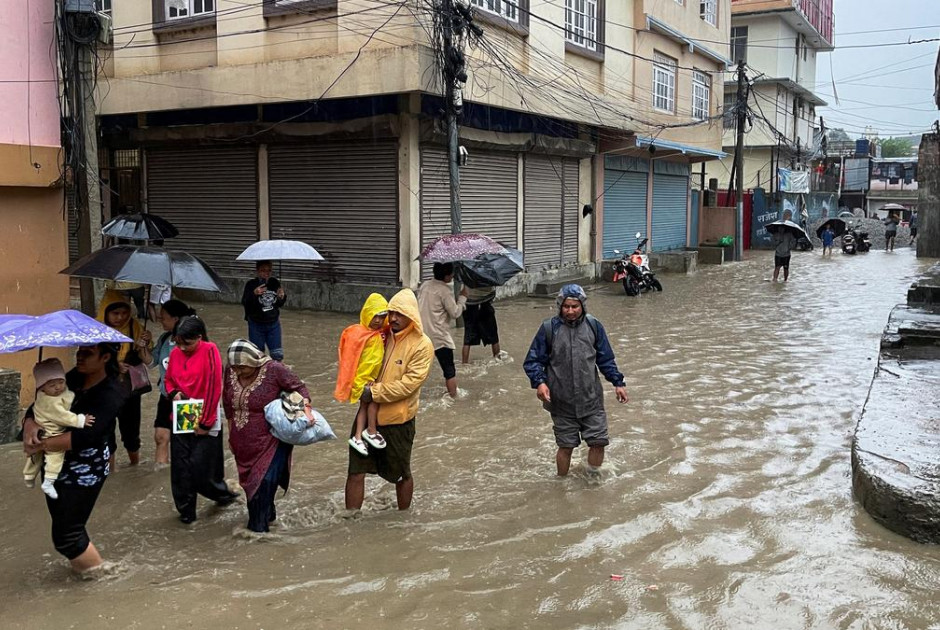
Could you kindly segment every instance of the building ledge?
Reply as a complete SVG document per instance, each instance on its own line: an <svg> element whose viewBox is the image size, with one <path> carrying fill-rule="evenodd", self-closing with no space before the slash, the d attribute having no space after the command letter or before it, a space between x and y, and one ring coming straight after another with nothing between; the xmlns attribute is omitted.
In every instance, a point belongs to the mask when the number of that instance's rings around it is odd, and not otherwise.
<svg viewBox="0 0 940 630"><path fill-rule="evenodd" d="M732 66L732 61L728 58L699 43L697 40L687 36L663 22L645 13L647 30L661 34L678 43L688 47L690 53L697 53L710 59L722 65L726 68Z"/></svg>
<svg viewBox="0 0 940 630"><path fill-rule="evenodd" d="M599 51L592 50L567 41L565 43L565 52L578 55L595 61L604 62L605 58L602 45L598 43Z"/></svg>
<svg viewBox="0 0 940 630"><path fill-rule="evenodd" d="M786 77L764 77L753 81L754 85L767 84L777 84L794 93L802 97L808 103L818 107L825 107L829 104L813 92L802 85L791 79ZM736 87L737 83L734 81L725 81L725 87Z"/></svg>
<svg viewBox="0 0 940 630"><path fill-rule="evenodd" d="M193 30L206 29L216 29L216 16L213 14L206 16L197 16L189 18L174 19L161 22L154 22L152 29L153 33L157 35L169 35L180 32Z"/></svg>
<svg viewBox="0 0 940 630"><path fill-rule="evenodd" d="M336 10L337 6L337 0L295 0L291 2L277 2L277 0L264 0L263 7L263 14L266 19L279 16L299 14L308 14L317 11Z"/></svg>
<svg viewBox="0 0 940 630"><path fill-rule="evenodd" d="M521 37L528 37L530 31L529 26L528 13L522 10L519 11L520 20L517 22L495 14L484 11L474 6L473 17L475 21L494 26L500 29L517 35ZM523 6L520 2L520 10Z"/></svg>

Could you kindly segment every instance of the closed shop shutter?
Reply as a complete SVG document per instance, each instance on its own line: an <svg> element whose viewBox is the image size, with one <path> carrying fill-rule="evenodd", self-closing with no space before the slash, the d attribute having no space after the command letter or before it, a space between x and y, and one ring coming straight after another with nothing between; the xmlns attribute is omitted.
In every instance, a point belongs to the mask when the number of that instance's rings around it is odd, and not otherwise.
<svg viewBox="0 0 940 630"><path fill-rule="evenodd" d="M461 231L482 233L510 247L517 247L518 167L518 159L516 153L474 150L465 166L460 169ZM446 148L434 145L421 146L421 229L422 249L437 237L451 233L449 179ZM432 265L422 264L422 278L430 277Z"/></svg>
<svg viewBox="0 0 940 630"><path fill-rule="evenodd" d="M283 277L297 279L316 278L350 282L393 284L399 283L398 256L398 150L396 141L373 143L320 143L270 146L268 150L270 226L272 239L288 239L304 241L318 250L327 260L323 263L283 264Z"/></svg>
<svg viewBox="0 0 940 630"><path fill-rule="evenodd" d="M580 213L579 200L579 161L575 159L563 159L563 179L564 183L563 198L563 263L578 263L578 230Z"/></svg>
<svg viewBox="0 0 940 630"><path fill-rule="evenodd" d="M607 158L605 171L603 201L603 258L608 259L615 258L614 249L622 251L632 251L636 244L635 233L645 235L647 230L647 203L648 173L641 170L649 167L646 161L611 158Z"/></svg>
<svg viewBox="0 0 940 630"><path fill-rule="evenodd" d="M529 153L525 156L524 203L524 247L525 265L527 270L536 270L559 265L563 262L563 219L562 210L564 170L563 159Z"/></svg>
<svg viewBox="0 0 940 630"><path fill-rule="evenodd" d="M685 176L667 175L654 172L653 187L652 236L651 240L653 250L657 251L682 248L686 246L687 208L689 189L689 178Z"/></svg>
<svg viewBox="0 0 940 630"><path fill-rule="evenodd" d="M249 245L258 239L257 147L192 147L167 149L148 149L146 162L148 211L167 219L179 229L179 236L165 241L166 248L185 251L201 258L220 274L229 277L246 277L253 271L253 265L234 261L236 257Z"/></svg>

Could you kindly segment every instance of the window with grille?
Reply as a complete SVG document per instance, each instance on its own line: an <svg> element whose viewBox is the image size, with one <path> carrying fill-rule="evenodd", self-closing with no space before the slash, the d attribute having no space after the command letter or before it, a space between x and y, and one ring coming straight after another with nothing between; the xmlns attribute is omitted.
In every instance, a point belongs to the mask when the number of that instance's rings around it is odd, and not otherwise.
<svg viewBox="0 0 940 630"><path fill-rule="evenodd" d="M709 75L700 71L693 71L692 78L692 114L694 119L703 120L709 117L710 113L710 89L711 79Z"/></svg>
<svg viewBox="0 0 940 630"><path fill-rule="evenodd" d="M723 112L723 127L726 129L732 129L736 127L736 113L734 110L737 98L735 93L731 92L726 92L724 95Z"/></svg>
<svg viewBox="0 0 940 630"><path fill-rule="evenodd" d="M676 60L659 53L654 53L655 62L653 68L653 105L655 109L671 113L675 113Z"/></svg>
<svg viewBox="0 0 940 630"><path fill-rule="evenodd" d="M597 37L598 29L598 4L597 0L565 0L565 17L566 39L570 42L587 49L596 51L598 47Z"/></svg>
<svg viewBox="0 0 940 630"><path fill-rule="evenodd" d="M700 13L701 19L714 26L717 26L717 22L718 0L700 0Z"/></svg>
<svg viewBox="0 0 940 630"><path fill-rule="evenodd" d="M748 30L747 26L731 27L731 47L732 61L736 62L741 61L747 61L747 52Z"/></svg>
<svg viewBox="0 0 940 630"><path fill-rule="evenodd" d="M96 7L99 12L102 12L107 14L111 14L112 10L112 0L96 0Z"/></svg>
<svg viewBox="0 0 940 630"><path fill-rule="evenodd" d="M470 0L471 5L487 13L499 16L514 22L519 22L519 4L508 0Z"/></svg>
<svg viewBox="0 0 940 630"><path fill-rule="evenodd" d="M166 0L166 19L176 19L213 14L215 11L215 0Z"/></svg>

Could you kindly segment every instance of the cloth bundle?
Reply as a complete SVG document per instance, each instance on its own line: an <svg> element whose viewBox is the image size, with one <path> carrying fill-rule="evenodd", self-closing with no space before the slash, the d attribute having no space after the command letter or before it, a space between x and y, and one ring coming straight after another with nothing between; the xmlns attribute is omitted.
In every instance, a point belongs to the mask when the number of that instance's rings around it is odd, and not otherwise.
<svg viewBox="0 0 940 630"><path fill-rule="evenodd" d="M264 409L266 419L271 429L271 433L280 441L297 446L312 444L320 441L336 439L336 436L326 419L316 410L311 411L316 421L313 425L309 426L304 410L304 406L300 395L295 392L291 394L284 393L281 397L267 404Z"/></svg>

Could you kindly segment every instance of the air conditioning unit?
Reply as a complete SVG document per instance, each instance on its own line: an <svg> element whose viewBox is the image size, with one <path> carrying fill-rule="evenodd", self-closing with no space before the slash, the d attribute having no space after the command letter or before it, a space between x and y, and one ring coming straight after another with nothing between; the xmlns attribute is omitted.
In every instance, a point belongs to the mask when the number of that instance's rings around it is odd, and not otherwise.
<svg viewBox="0 0 940 630"><path fill-rule="evenodd" d="M97 15L100 28L98 38L99 42L106 45L110 45L112 42L113 31L112 24L112 19L111 15L100 11Z"/></svg>

